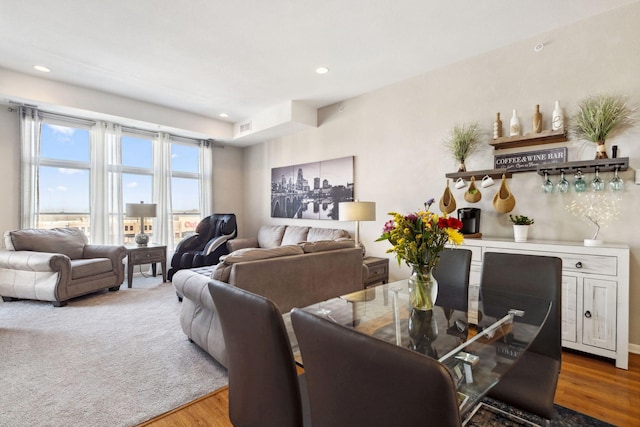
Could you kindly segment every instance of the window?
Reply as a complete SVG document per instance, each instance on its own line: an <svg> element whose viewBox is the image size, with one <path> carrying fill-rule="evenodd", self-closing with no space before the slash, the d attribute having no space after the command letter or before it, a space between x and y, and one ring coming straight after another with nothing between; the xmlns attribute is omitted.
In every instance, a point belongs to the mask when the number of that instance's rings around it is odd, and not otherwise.
<svg viewBox="0 0 640 427"><path fill-rule="evenodd" d="M90 226L90 154L89 129L60 125L55 122L42 122L41 129L40 160L38 168L37 193L39 197L35 221L38 228L69 227L79 227L89 234Z"/></svg>
<svg viewBox="0 0 640 427"><path fill-rule="evenodd" d="M23 161L22 170L22 228L77 227L83 229L93 244L119 244L131 242L141 227L152 236L153 241L172 247L186 235L193 232L202 214L210 212L210 197L201 194L210 192L211 156L207 142L121 127L114 123L97 122L47 113L23 107L21 116ZM140 225L140 219L125 217L125 205L140 202L157 204L157 218L147 218Z"/></svg>
<svg viewBox="0 0 640 427"><path fill-rule="evenodd" d="M200 218L201 218L200 201L199 195L201 191L200 186L199 161L200 149L192 144L189 145L173 142L171 146L171 163L172 177L171 181L172 195L172 211L174 220L173 224L174 234L174 242L177 244L180 240L189 235L194 233Z"/></svg>

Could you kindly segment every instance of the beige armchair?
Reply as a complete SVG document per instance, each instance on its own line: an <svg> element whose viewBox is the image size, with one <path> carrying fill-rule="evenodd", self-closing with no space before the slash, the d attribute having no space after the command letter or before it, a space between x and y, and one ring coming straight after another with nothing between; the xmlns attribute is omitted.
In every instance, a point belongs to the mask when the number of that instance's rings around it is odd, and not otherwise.
<svg viewBox="0 0 640 427"><path fill-rule="evenodd" d="M0 251L0 295L5 302L17 299L32 299L52 302L55 307L65 306L69 299L104 289L117 292L124 279L124 269L123 260L126 255L125 246L111 246L89 245L87 238L81 230L76 228L55 228L53 229L29 229L4 232L6 250Z"/></svg>

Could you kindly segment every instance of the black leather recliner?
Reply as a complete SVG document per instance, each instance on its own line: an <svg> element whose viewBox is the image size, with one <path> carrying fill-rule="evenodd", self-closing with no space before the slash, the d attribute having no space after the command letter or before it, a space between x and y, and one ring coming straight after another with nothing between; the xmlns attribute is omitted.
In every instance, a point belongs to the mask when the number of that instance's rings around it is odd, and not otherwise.
<svg viewBox="0 0 640 427"><path fill-rule="evenodd" d="M171 261L171 267L168 272L168 280L171 280L173 275L179 270L218 264L220 256L230 253L225 242L237 236L237 226L235 214L214 214L201 220L195 231L196 234L186 237L178 243Z"/></svg>

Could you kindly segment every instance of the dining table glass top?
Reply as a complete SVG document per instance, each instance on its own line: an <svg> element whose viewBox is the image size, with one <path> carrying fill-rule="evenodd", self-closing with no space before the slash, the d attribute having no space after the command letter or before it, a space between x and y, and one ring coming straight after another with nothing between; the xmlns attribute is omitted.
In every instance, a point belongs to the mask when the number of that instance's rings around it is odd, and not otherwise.
<svg viewBox="0 0 640 427"><path fill-rule="evenodd" d="M408 280L402 280L380 285L308 306L302 309L387 342L407 348L438 360L449 369L457 386L461 415L467 414L500 379L525 351L537 335L549 312L551 305L550 301L505 290L482 290L478 301L470 301L469 307L477 307L479 312L471 315L467 310L440 306L437 301L432 310L424 311L413 309L409 303ZM299 351L288 313L283 316L288 330L294 356L300 365L304 364Z"/></svg>

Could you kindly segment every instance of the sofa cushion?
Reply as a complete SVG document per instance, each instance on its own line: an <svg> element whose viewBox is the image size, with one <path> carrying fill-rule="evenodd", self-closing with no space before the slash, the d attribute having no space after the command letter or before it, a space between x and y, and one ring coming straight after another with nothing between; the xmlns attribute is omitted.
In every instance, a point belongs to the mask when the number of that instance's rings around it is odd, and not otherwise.
<svg viewBox="0 0 640 427"><path fill-rule="evenodd" d="M260 248L272 248L277 247L281 245L282 240L286 227L285 225L281 225L277 226L262 226L259 231L258 236L258 241Z"/></svg>
<svg viewBox="0 0 640 427"><path fill-rule="evenodd" d="M82 257L83 250L88 241L85 235L80 229L74 228L56 228L52 229L28 229L11 231L5 233L5 244L8 250L23 251L30 251L56 253L67 255L71 259L77 259Z"/></svg>
<svg viewBox="0 0 640 427"><path fill-rule="evenodd" d="M301 247L294 245L290 245L273 248L249 248L241 249L220 258L220 262L216 265L211 274L210 278L229 283L232 266L236 263L266 259L294 255L300 255L305 253Z"/></svg>
<svg viewBox="0 0 640 427"><path fill-rule="evenodd" d="M79 259L71 260L71 279L73 280L80 279L85 277L94 276L104 273L112 272L113 268L112 261L108 258L94 258L92 259Z"/></svg>
<svg viewBox="0 0 640 427"><path fill-rule="evenodd" d="M220 258L223 264L230 265L240 262L254 261L263 259L294 255L300 255L304 253L303 249L296 245L289 245L285 246L281 246L274 248L248 248L239 250Z"/></svg>
<svg viewBox="0 0 640 427"><path fill-rule="evenodd" d="M290 245L295 245L306 241L309 229L309 227L295 226L287 226L282 239L281 246Z"/></svg>
<svg viewBox="0 0 640 427"><path fill-rule="evenodd" d="M349 239L343 239L338 241L332 240L325 240L313 242L304 242L300 244L300 245L305 253L313 253L346 248L353 248L355 245L354 241Z"/></svg>
<svg viewBox="0 0 640 427"><path fill-rule="evenodd" d="M333 229L312 227L309 230L307 237L307 242L312 242L328 240L336 240L340 238L346 238L351 237L347 231L340 229Z"/></svg>

